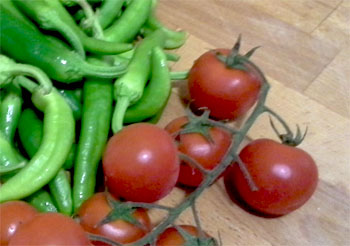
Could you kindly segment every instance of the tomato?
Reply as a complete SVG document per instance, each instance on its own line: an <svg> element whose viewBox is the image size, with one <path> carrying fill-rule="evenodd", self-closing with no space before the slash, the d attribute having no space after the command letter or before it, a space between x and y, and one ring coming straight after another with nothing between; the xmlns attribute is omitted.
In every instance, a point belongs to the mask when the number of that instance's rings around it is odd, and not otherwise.
<svg viewBox="0 0 350 246"><path fill-rule="evenodd" d="M215 55L219 52L225 55L230 53L230 49L215 49L205 53L196 60L190 70L188 80L189 95L195 108L207 107L210 111L210 115L217 119L235 119L245 114L255 103L257 101L261 85L260 79L252 72L227 67L224 62L220 61Z"/></svg>
<svg viewBox="0 0 350 246"><path fill-rule="evenodd" d="M130 243L142 238L145 234L151 230L151 224L150 219L147 213L144 209L137 209L132 215L144 228L137 226L125 221L121 220L117 220L102 225L98 225L111 211L112 209L108 203L106 197L106 193L102 192L93 195L91 198L84 202L78 212L79 217L81 226L87 231L91 233L103 236L120 243ZM108 245L101 242L92 242L96 245Z"/></svg>
<svg viewBox="0 0 350 246"><path fill-rule="evenodd" d="M300 207L311 197L315 190L318 182L318 169L312 157L306 152L298 148L282 144L272 140L266 139L260 139L251 142L243 148L239 155L241 159L246 166L253 180L259 189L253 192L249 187L248 183L237 165L232 166L225 175L225 180L227 191L231 193L230 187L235 189L242 200L252 209L268 215L282 215L287 214Z"/></svg>
<svg viewBox="0 0 350 246"><path fill-rule="evenodd" d="M175 186L179 173L180 166L176 147L174 142L170 135L163 129L155 125L148 123L137 123L125 127L109 139L102 161L104 173L108 190L113 196L123 198L127 200L141 202L154 202L166 196Z"/></svg>
<svg viewBox="0 0 350 246"><path fill-rule="evenodd" d="M213 127L209 129L209 134L213 142L208 141L205 137L198 133L181 134L178 138L178 150L182 153L187 155L193 159L204 168L210 170L215 168L221 161L230 147L231 141L231 137L230 133L223 129L217 127ZM201 171L194 167L189 163L182 161L181 163L178 181L181 184L192 187L197 187L202 182L203 178ZM170 122L165 128L171 135L182 129L181 127L188 122L188 117L179 117Z"/></svg>
<svg viewBox="0 0 350 246"><path fill-rule="evenodd" d="M20 227L10 240L9 244L10 246L15 245L21 246L26 245L79 245L91 245L86 233L85 232L82 227L71 218L62 214L58 213L43 213L35 216L32 220L25 224Z"/></svg>
<svg viewBox="0 0 350 246"><path fill-rule="evenodd" d="M180 246L191 245L193 244L188 244L182 236L175 227L170 227L165 230L158 238L156 244L156 246ZM186 231L186 232L195 237L199 237L199 232L197 228L191 225L180 225L180 227ZM204 245L213 245L211 244L203 244ZM209 238L208 234L204 234ZM198 245L202 245L202 244L198 244Z"/></svg>
<svg viewBox="0 0 350 246"><path fill-rule="evenodd" d="M36 209L27 203L22 201L10 201L0 205L0 241L1 245L8 245L9 240L15 233L20 226L28 222L33 219L38 212Z"/></svg>

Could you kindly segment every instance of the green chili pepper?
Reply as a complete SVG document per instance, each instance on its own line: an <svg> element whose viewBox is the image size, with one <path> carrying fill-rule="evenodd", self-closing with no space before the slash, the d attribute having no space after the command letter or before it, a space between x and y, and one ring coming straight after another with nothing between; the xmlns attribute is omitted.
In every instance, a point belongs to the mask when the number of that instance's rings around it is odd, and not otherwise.
<svg viewBox="0 0 350 246"><path fill-rule="evenodd" d="M150 0L133 0L127 7L120 17L120 18L115 21L110 27L106 29L104 33L106 40L110 41L123 42L128 42L134 39L137 34L146 21L150 13L151 9L152 1Z"/></svg>
<svg viewBox="0 0 350 246"><path fill-rule="evenodd" d="M12 145L11 144L6 138L2 131L0 131L0 175L14 171L19 169L25 166L27 162L18 158L18 153L14 150Z"/></svg>
<svg viewBox="0 0 350 246"><path fill-rule="evenodd" d="M131 123L135 122L142 121L155 115L163 108L167 101L169 97L171 90L171 84L169 71L166 56L160 47L155 47L152 54L152 68L151 77L150 81L145 89L143 94L141 98L133 105L129 107L126 111L124 119L124 123Z"/></svg>
<svg viewBox="0 0 350 246"><path fill-rule="evenodd" d="M72 168L73 167L76 156L77 144L74 143L71 148L66 160L62 167L63 169L67 170Z"/></svg>
<svg viewBox="0 0 350 246"><path fill-rule="evenodd" d="M90 197L95 192L96 177L97 169L107 140L110 127L110 122L112 113L113 97L113 84L111 80L101 79L93 79L89 78L84 82L83 93L83 104L82 123L77 153L77 157L74 166L73 191L73 199L75 212L80 207L82 203Z"/></svg>
<svg viewBox="0 0 350 246"><path fill-rule="evenodd" d="M71 16L58 0L37 0L33 1L23 0L16 0L15 3L20 9L41 26L42 29L55 30L61 33L71 44L81 56L85 57L85 53L84 48L91 53L104 54L114 54L124 52L133 48L133 44L114 43L96 39L88 36L82 31Z"/></svg>
<svg viewBox="0 0 350 246"><path fill-rule="evenodd" d="M25 199L29 203L38 210L38 211L43 213L48 212L58 212L58 211L52 199L50 194L46 191L42 189L41 189Z"/></svg>
<svg viewBox="0 0 350 246"><path fill-rule="evenodd" d="M34 156L40 147L43 135L43 124L36 114L32 109L28 108L23 111L21 117L20 122L18 127L19 133L19 137L25 151L26 151L30 158ZM67 162L71 162L67 165L72 165L73 161L70 156L73 154L75 149L76 148L72 148L63 167L57 174L49 183L49 187L53 200L54 200L59 212L69 215L72 213L72 208L73 208L71 192L70 183L66 174L63 168L64 168ZM75 145L71 145L74 147Z"/></svg>
<svg viewBox="0 0 350 246"><path fill-rule="evenodd" d="M20 62L31 64L44 70L49 76L49 77L58 81L68 83L77 81L81 81L84 76L115 78L125 72L125 67L108 67L92 65L86 62L76 53L64 48L64 46L57 46L57 41L55 42L45 36L36 29L22 21L0 4L0 34L0 49L4 52Z"/></svg>
<svg viewBox="0 0 350 246"><path fill-rule="evenodd" d="M0 3L1 7L5 8L13 14L14 14L16 18L21 19L21 21L26 22L26 23L34 28L35 28L35 25L30 21L19 11L15 5L14 6L13 0L1 0Z"/></svg>
<svg viewBox="0 0 350 246"><path fill-rule="evenodd" d="M150 73L151 67L151 57L153 48L158 46L161 47L163 46L165 36L161 30L157 30L151 35L142 40L136 48L135 52L129 64L127 73L115 81L115 99L117 100L115 109L113 114L112 123L112 128L113 132L117 132L121 129L123 125L124 117L126 110L129 106L135 103L141 98L142 94Z"/></svg>
<svg viewBox="0 0 350 246"><path fill-rule="evenodd" d="M145 24L142 28L142 33L146 36L150 35L153 31L160 29L165 33L166 37L164 48L169 49L173 49L181 47L185 42L187 37L187 33L184 31L174 31L164 26L157 18L155 13L157 2L157 0L153 0L151 13L148 18Z"/></svg>
<svg viewBox="0 0 350 246"><path fill-rule="evenodd" d="M71 7L77 5L77 1L75 0L60 0L61 3L66 6ZM88 0L89 3L97 3L102 1L104 0Z"/></svg>
<svg viewBox="0 0 350 246"><path fill-rule="evenodd" d="M18 130L19 138L24 149L28 155L30 157L34 156L38 149L38 146L40 146L43 135L43 125L42 121L38 118L34 110L28 108L23 111L21 115L18 127Z"/></svg>
<svg viewBox="0 0 350 246"><path fill-rule="evenodd" d="M125 2L125 0L104 0L102 3L101 7L99 8L98 15L98 19L99 23L103 29L104 29L111 24L116 17L120 14L123 6Z"/></svg>
<svg viewBox="0 0 350 246"><path fill-rule="evenodd" d="M0 129L4 134L7 140L12 144L17 127L21 111L23 101L21 95L21 89L15 84L12 83L5 87L5 96L2 101L0 108Z"/></svg>
<svg viewBox="0 0 350 246"><path fill-rule="evenodd" d="M19 84L29 90L32 94L32 100L35 106L44 113L44 132L42 141L39 149L24 168L0 187L0 202L24 198L38 190L50 181L57 173L65 161L74 140L74 120L72 112L69 106L54 87L49 92L29 80L20 80Z"/></svg>
<svg viewBox="0 0 350 246"><path fill-rule="evenodd" d="M59 212L67 215L71 215L73 211L73 205L71 189L70 183L68 179L68 177L65 170L61 168L54 178L50 181L48 185L53 199L56 205Z"/></svg>
<svg viewBox="0 0 350 246"><path fill-rule="evenodd" d="M82 110L82 106L80 101L76 94L76 92L72 90L66 90L62 89L57 91L59 91L59 92L63 97L72 109L75 120L79 120L81 118Z"/></svg>

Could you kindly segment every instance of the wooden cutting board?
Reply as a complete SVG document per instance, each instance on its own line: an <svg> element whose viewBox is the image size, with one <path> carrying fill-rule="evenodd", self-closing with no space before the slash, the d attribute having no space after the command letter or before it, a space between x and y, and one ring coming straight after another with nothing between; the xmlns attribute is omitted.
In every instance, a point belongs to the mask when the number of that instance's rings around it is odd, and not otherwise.
<svg viewBox="0 0 350 246"><path fill-rule="evenodd" d="M286 216L267 219L249 213L230 200L221 180L204 192L197 202L203 228L211 235L216 237L220 235L223 245L318 245L350 245L350 85L350 48L349 44L350 14L350 0L295 0L291 1L273 0L160 0L157 15L168 27L186 30L189 34L186 44L175 52L181 55L181 60L172 66L173 71L188 69L199 55L211 48L220 47L231 48L239 33L243 35L242 52L246 52L254 46L262 45L253 57L253 61L264 71L272 86L266 104L275 110L292 126L298 124L304 129L307 125L309 130L306 138L300 147L311 154L317 163L320 177L319 185L313 197L300 209ZM163 126L176 117L184 114L184 107L179 98L186 94L186 80L175 84L172 97L158 125ZM271 128L267 117L262 116L249 133L249 140L264 137L277 139ZM161 202L175 205L185 197L184 191L176 189ZM195 224L190 209L179 218L178 223ZM160 217L158 211L152 211L153 220L157 222Z"/></svg>

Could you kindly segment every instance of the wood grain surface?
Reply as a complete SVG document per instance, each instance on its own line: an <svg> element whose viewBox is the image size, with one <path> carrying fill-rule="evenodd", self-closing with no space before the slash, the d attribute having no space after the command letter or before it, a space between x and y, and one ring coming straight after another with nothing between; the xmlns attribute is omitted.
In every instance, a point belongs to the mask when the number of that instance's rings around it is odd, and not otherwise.
<svg viewBox="0 0 350 246"><path fill-rule="evenodd" d="M188 69L199 55L211 48L222 47L231 48L239 33L243 36L242 53L258 45L262 45L252 59L265 73L272 86L266 104L275 110L293 126L298 124L303 128L307 126L309 130L306 139L299 147L310 153L318 164L320 178L319 185L314 195L303 207L288 215L277 218L264 218L251 214L229 199L221 179L204 193L197 202L203 228L214 237L220 237L223 245L231 246L236 245L350 245L350 65L350 48L349 44L350 22L350 0L160 0L157 15L168 27L185 30L189 33L187 43L175 52L181 55L181 59L171 67L174 71ZM175 82L172 97L158 125L165 126L171 119L184 114L184 107L179 98L186 96L186 81ZM249 140L264 137L276 139L267 117L262 116L248 134ZM176 189L161 202L168 204L176 204L186 195L184 191ZM189 209L179 218L178 223L195 223ZM155 223L162 216L156 211L151 211Z"/></svg>

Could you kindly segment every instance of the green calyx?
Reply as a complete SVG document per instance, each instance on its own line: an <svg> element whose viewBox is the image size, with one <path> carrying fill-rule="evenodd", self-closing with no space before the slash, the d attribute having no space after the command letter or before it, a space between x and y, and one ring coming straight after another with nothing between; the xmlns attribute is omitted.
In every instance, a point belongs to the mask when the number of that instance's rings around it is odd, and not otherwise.
<svg viewBox="0 0 350 246"><path fill-rule="evenodd" d="M140 228L144 228L144 225L143 225L135 218L133 214L136 210L136 208L132 206L116 200L108 196L107 201L109 205L112 209L109 214L96 225L96 227L100 226L104 224L112 222L118 220L122 220L132 224Z"/></svg>
<svg viewBox="0 0 350 246"><path fill-rule="evenodd" d="M216 55L217 59L218 59L225 64L227 68L234 69L236 69L245 71L248 69L245 65L246 61L249 60L249 59L260 46L255 47L253 48L244 55L239 55L239 51L241 44L241 34L240 34L236 42L229 55L226 56L217 51Z"/></svg>
<svg viewBox="0 0 350 246"><path fill-rule="evenodd" d="M209 110L205 110L203 114L199 116L194 115L188 108L187 113L187 115L189 122L183 125L182 130L178 133L181 135L183 134L198 133L204 137L209 142L213 143L213 140L210 135L210 130L213 126L214 125L210 123L209 118L210 111Z"/></svg>
<svg viewBox="0 0 350 246"><path fill-rule="evenodd" d="M288 126L284 125L284 127L286 131L286 133L281 134L277 129L273 122L271 118L270 119L270 123L273 129L278 136L282 142L284 144L295 147L296 146L298 146L304 139L307 133L308 128L307 127L305 131L302 135L300 128L298 124L297 127L296 134L293 133Z"/></svg>
<svg viewBox="0 0 350 246"><path fill-rule="evenodd" d="M178 231L185 241L185 242L184 246L216 246L218 245L217 241L213 238L209 237L196 237L190 234L182 228L179 226L175 226Z"/></svg>

